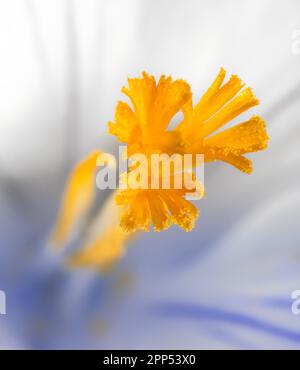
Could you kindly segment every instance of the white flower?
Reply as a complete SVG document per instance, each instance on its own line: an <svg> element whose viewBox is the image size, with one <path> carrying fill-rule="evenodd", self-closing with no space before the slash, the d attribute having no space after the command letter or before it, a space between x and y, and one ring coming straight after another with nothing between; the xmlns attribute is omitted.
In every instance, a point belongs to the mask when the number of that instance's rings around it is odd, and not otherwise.
<svg viewBox="0 0 300 370"><path fill-rule="evenodd" d="M291 291L300 289L299 248L300 193L299 116L300 81L299 55L291 52L294 30L299 28L300 1L281 2L252 0L240 2L162 0L158 2L150 0L138 1L120 0L75 2L46 0L25 2L2 2L0 8L0 119L1 125L0 170L0 288L6 291L8 316L0 316L0 347L47 348L273 348L300 348L300 320L291 311ZM65 271L61 259L54 255L45 244L63 186L62 170L93 148L98 133L97 145L105 150L112 144L100 135L106 130L105 124L112 115L119 87L126 76L144 69L156 74L167 72L176 77L185 76L193 86L206 87L220 64L242 76L255 90L261 101L260 113L266 121L270 135L270 148L255 164L255 173L249 178L221 164L214 165L206 171L207 198L202 202L202 216L195 230L188 235L173 228L168 233L144 235L135 241L118 268L109 275L103 276L91 271ZM73 153L69 158L64 157L64 153Z"/></svg>

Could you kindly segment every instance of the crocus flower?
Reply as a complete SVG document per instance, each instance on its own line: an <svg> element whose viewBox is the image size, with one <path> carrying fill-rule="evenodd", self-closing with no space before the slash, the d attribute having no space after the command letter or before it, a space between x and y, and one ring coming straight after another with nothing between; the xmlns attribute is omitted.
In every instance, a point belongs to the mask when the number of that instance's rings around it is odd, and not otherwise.
<svg viewBox="0 0 300 370"><path fill-rule="evenodd" d="M283 2L252 0L237 1L161 0L100 0L78 1L29 0L25 2L9 1L0 3L1 80L0 87L1 100L0 265L0 287L7 295L7 315L0 315L0 348L40 349L217 349L300 349L300 319L291 312L291 292L299 288L300 275L299 260L300 181L299 89L300 78L298 38L300 5L298 0ZM71 245L62 250L48 248L47 239L56 214L70 164L80 160L94 148L113 152L112 140L105 134L124 76L144 69L156 74L171 73L175 78L183 76L192 84L195 101L209 83L221 63L237 73L253 86L262 103L254 111L266 120L271 141L268 151L261 155L247 155L253 162L255 170L249 178L225 163L211 163L205 170L206 197L199 203L202 215L192 232L186 233L175 226L162 233L141 233L129 243L119 264L106 275L96 270L96 257L91 254L86 268L66 269L63 258ZM113 218L99 216L99 222L90 235L85 225L71 228L72 240L84 229L94 241ZM113 197L106 204L115 205Z"/></svg>

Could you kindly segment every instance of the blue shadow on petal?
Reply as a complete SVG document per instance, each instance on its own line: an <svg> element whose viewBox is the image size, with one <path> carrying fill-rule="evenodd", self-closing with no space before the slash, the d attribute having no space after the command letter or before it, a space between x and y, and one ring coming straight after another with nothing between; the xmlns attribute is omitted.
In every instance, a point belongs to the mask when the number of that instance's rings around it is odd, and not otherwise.
<svg viewBox="0 0 300 370"><path fill-rule="evenodd" d="M273 298L269 298L264 301L265 305L273 308L280 309L288 311L291 309L292 300L289 297L289 299L278 297L279 298L275 297Z"/></svg>
<svg viewBox="0 0 300 370"><path fill-rule="evenodd" d="M156 304L154 307L154 311L160 315L166 317L184 318L194 320L209 320L217 322L221 322L244 327L290 341L296 343L300 343L300 331L295 331L283 328L283 327L269 323L248 315L232 311L209 306L175 302L173 303L166 303Z"/></svg>

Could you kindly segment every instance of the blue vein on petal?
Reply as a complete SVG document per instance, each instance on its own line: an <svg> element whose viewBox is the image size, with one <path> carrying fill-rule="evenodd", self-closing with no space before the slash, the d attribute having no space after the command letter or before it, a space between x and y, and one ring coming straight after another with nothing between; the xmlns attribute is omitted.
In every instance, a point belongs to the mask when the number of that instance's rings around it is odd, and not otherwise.
<svg viewBox="0 0 300 370"><path fill-rule="evenodd" d="M154 311L164 316L171 317L171 316L191 319L210 320L221 322L231 323L235 325L238 325L269 334L286 339L290 341L300 343L300 330L299 332L283 328L247 315L231 311L208 306L182 303L163 303L154 305Z"/></svg>

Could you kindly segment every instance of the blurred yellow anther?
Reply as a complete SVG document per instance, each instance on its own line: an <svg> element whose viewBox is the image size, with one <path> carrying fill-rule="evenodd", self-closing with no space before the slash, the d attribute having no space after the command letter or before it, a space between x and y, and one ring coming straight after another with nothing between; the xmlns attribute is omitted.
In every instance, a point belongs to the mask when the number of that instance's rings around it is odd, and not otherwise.
<svg viewBox="0 0 300 370"><path fill-rule="evenodd" d="M132 237L132 234L124 232L120 226L120 215L124 207L117 206L115 203L115 194L112 194L101 208L98 214L94 219L86 234L82 248L80 249L69 258L68 265L70 267L92 267L103 271L107 270L117 262L125 253L125 244L128 239Z"/></svg>
<svg viewBox="0 0 300 370"><path fill-rule="evenodd" d="M77 165L70 176L65 191L57 221L54 231L52 235L52 240L55 245L59 246L66 242L72 230L72 228L90 207L94 199L95 191L95 179L94 174L96 167L97 159L100 153L101 152L95 151L89 155L86 159Z"/></svg>

